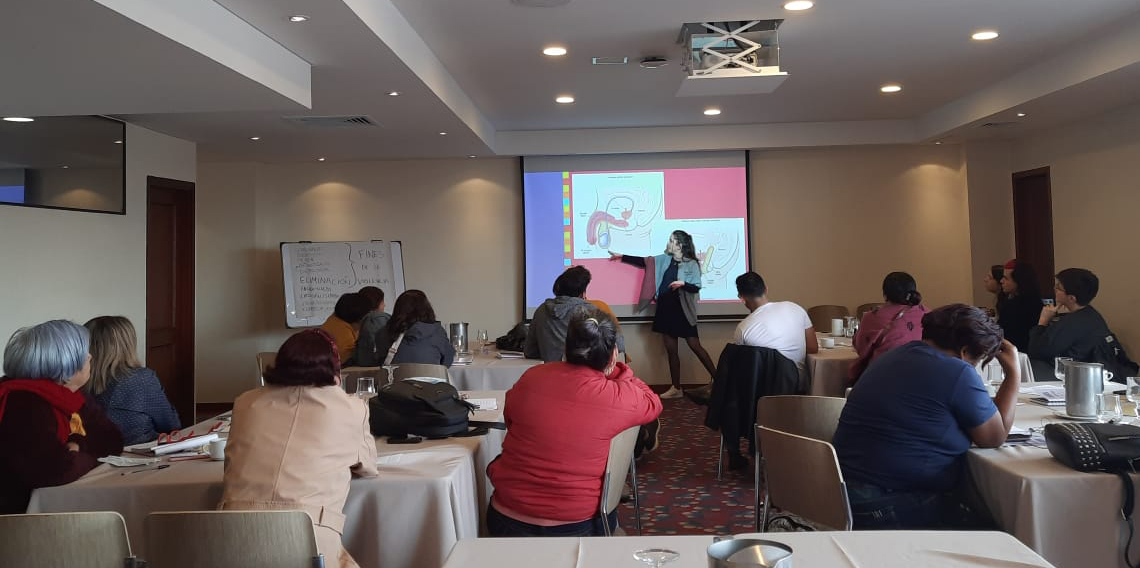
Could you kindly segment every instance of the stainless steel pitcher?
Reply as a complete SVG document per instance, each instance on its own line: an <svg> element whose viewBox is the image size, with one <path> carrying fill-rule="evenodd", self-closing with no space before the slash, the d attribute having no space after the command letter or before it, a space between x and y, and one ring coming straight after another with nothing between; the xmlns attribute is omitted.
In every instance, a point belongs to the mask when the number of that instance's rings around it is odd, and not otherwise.
<svg viewBox="0 0 1140 568"><path fill-rule="evenodd" d="M450 339L451 343L459 353L469 353L468 342L469 337L468 333L469 323L466 322L450 323Z"/></svg>
<svg viewBox="0 0 1140 568"><path fill-rule="evenodd" d="M727 538L717 540L707 548L708 568L792 568L792 548L782 543L768 540Z"/></svg>
<svg viewBox="0 0 1140 568"><path fill-rule="evenodd" d="M1065 373L1066 413L1074 417L1096 417L1098 413L1097 400L1096 395L1103 392L1104 380L1112 378L1112 373L1105 371L1101 363L1094 363L1071 361L1066 364Z"/></svg>

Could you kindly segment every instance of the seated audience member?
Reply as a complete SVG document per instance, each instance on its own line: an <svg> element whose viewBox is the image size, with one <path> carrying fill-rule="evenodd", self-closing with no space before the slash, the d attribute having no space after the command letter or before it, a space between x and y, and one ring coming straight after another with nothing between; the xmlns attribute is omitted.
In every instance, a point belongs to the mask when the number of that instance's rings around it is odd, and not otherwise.
<svg viewBox="0 0 1140 568"><path fill-rule="evenodd" d="M1099 290L1099 278L1089 270L1078 268L1068 268L1056 274L1054 290L1056 306L1045 306L1040 312L1038 324L1030 330L1028 355L1032 359L1035 377L1053 377L1054 357L1069 357L1077 361L1103 363L1109 368L1116 368L1117 361L1107 340L1112 334L1104 318L1091 304ZM1130 373L1136 373L1135 363L1129 361L1124 368ZM1121 383L1125 377L1118 376L1113 379Z"/></svg>
<svg viewBox="0 0 1140 568"><path fill-rule="evenodd" d="M425 294L419 290L407 290L397 298L391 318L376 342L379 359L385 364L416 363L435 364L449 366L454 362L455 349L451 344L446 332L437 320L433 308Z"/></svg>
<svg viewBox="0 0 1140 568"><path fill-rule="evenodd" d="M235 401L225 454L224 491L219 508L226 510L304 510L312 517L319 551L326 557L329 566L356 567L356 563L341 544L344 521L342 513L352 476L373 477L377 475L375 441L369 430L368 407L362 400L346 394L340 386L340 361L333 338L321 329L309 329L290 336L278 351L275 364L265 372L265 386L243 393Z"/></svg>
<svg viewBox="0 0 1140 568"><path fill-rule="evenodd" d="M799 305L789 301L769 301L767 294L767 287L761 276L755 272L748 272L735 279L739 297L751 313L739 323L735 330L733 344L766 347L776 350L795 363L798 369L803 373L807 354L818 353L818 344L814 329L806 311Z"/></svg>
<svg viewBox="0 0 1140 568"><path fill-rule="evenodd" d="M982 309L988 313L987 314L996 319L998 310L1006 299L1001 287L1001 281L1004 275L1004 265L997 264L990 267L990 271L984 275L982 280L985 290L990 293L995 295L995 303L993 308L986 307Z"/></svg>
<svg viewBox="0 0 1140 568"><path fill-rule="evenodd" d="M101 404L109 418L119 427L125 445L131 445L155 440L158 433L170 432L181 427L180 418L168 400L154 371L141 365L136 352L137 340L134 326L127 318L120 316L101 316L87 321L85 326L90 333L90 351L92 356L91 377L84 388Z"/></svg>
<svg viewBox="0 0 1140 568"><path fill-rule="evenodd" d="M7 343L3 356L4 377L0 382L0 477L4 482L0 487L0 514L20 514L26 512L32 491L37 488L67 484L78 479L97 465L97 458L122 453L123 446L120 431L107 417L96 401L79 392L90 376L89 334L86 328L70 321L55 320L16 331Z"/></svg>
<svg viewBox="0 0 1140 568"><path fill-rule="evenodd" d="M347 293L340 297L334 307L334 311L320 327L334 338L341 364L346 366L352 364L351 359L355 351L362 320L372 309L371 302L365 297L357 293Z"/></svg>
<svg viewBox="0 0 1140 568"><path fill-rule="evenodd" d="M591 280L591 273L584 266L573 266L564 271L555 281L553 285L554 298L547 299L536 310L529 327L524 352L526 358L541 359L546 362L561 361L563 357L565 339L570 315L574 310L593 303L584 299L585 292ZM619 330L618 335L619 352L624 352L624 342ZM612 317L612 310L603 302L599 303L605 306L603 310Z"/></svg>
<svg viewBox="0 0 1140 568"><path fill-rule="evenodd" d="M1003 330L1005 337L1020 350L1028 349L1029 333L1038 321L1042 311L1042 298L1035 272L1030 264L1014 259L1006 263L1000 284L1004 299L998 308L998 324Z"/></svg>
<svg viewBox="0 0 1140 568"><path fill-rule="evenodd" d="M833 442L844 475L856 529L925 529L978 527L984 525L987 514L973 504L965 455L972 443L984 448L997 447L1004 443L1013 420L1019 380L1017 348L1004 339L997 324L976 307L954 304L933 310L922 319L922 339L894 348L872 363L849 394ZM1006 376L993 401L974 366L996 356Z"/></svg>
<svg viewBox="0 0 1140 568"><path fill-rule="evenodd" d="M362 318L353 361L357 366L377 366L381 364L383 359L377 349L378 336L386 325L391 316L385 312L384 292L380 288L373 286L366 286L357 292L369 301L372 309Z"/></svg>
<svg viewBox="0 0 1140 568"><path fill-rule="evenodd" d="M487 514L487 527L491 536L594 536L603 535L602 519L598 512L602 488L601 478L607 461L611 438L625 430L654 420L661 412L662 402L618 357L614 322L590 306L571 314L565 342L565 362L546 363L527 370L506 396L504 418L508 428L501 454L486 469L495 489ZM616 526L616 515L610 515L606 522Z"/></svg>
<svg viewBox="0 0 1140 568"><path fill-rule="evenodd" d="M929 310L921 304L922 297L912 276L904 272L892 272L885 277L882 286L885 304L865 313L862 318L857 332L853 340L853 346L860 357L850 365L850 376L852 382L856 381L869 364L879 356L900 345L921 339L922 333L921 320Z"/></svg>

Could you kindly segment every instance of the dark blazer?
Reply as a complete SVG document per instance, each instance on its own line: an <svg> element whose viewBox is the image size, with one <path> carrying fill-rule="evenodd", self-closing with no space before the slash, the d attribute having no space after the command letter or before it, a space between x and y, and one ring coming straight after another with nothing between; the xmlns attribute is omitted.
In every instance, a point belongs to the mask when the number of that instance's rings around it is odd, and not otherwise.
<svg viewBox="0 0 1140 568"><path fill-rule="evenodd" d="M751 450L755 450L754 429L757 402L761 396L807 393L807 386L794 362L772 348L728 344L720 356L710 398L705 423L710 428L721 431L729 447L743 436L749 439Z"/></svg>

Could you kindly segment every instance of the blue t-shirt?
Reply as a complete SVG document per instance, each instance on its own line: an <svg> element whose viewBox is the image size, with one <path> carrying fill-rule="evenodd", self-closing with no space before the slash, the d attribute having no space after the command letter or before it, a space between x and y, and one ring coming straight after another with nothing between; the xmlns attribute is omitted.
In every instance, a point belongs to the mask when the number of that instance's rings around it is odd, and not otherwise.
<svg viewBox="0 0 1140 568"><path fill-rule="evenodd" d="M833 441L844 476L848 479L893 490L938 492L951 490L956 486L966 450L972 446L968 431L982 424L997 412L978 373L966 362L943 353L921 341L914 341L895 348L876 359L862 375L847 400Z"/></svg>

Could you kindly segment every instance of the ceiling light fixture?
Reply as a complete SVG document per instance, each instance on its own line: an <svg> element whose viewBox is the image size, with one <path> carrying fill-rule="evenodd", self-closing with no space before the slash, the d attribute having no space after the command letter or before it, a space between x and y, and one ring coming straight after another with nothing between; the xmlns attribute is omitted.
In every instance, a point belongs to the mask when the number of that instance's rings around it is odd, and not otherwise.
<svg viewBox="0 0 1140 568"><path fill-rule="evenodd" d="M123 141L121 140L116 140L112 142L115 144L123 144Z"/></svg>
<svg viewBox="0 0 1140 568"><path fill-rule="evenodd" d="M25 117L4 117L3 119L4 121L21 123L32 122L35 120L33 118Z"/></svg>
<svg viewBox="0 0 1140 568"><path fill-rule="evenodd" d="M570 104L575 102L575 97L568 95L562 95L556 97L555 102L561 104Z"/></svg>
<svg viewBox="0 0 1140 568"><path fill-rule="evenodd" d="M326 158L324 157L320 157L316 160L319 162L323 162L326 161Z"/></svg>
<svg viewBox="0 0 1140 568"><path fill-rule="evenodd" d="M67 165L62 165L61 168L64 169L69 169L69 166Z"/></svg>
<svg viewBox="0 0 1140 568"><path fill-rule="evenodd" d="M708 108L703 111L704 116L715 116L720 115L722 111L718 108L712 107L713 108Z"/></svg>
<svg viewBox="0 0 1140 568"><path fill-rule="evenodd" d="M883 93L896 93L901 91L902 89L901 85L890 83L881 86L879 90Z"/></svg>
<svg viewBox="0 0 1140 568"><path fill-rule="evenodd" d="M467 158L476 158L476 155L467 155Z"/></svg>
<svg viewBox="0 0 1140 568"><path fill-rule="evenodd" d="M1023 112L1020 112L1016 114L1017 117L1022 118L1027 116L1027 114Z"/></svg>
<svg viewBox="0 0 1140 568"><path fill-rule="evenodd" d="M544 48L542 52L545 55L555 57L562 56L566 55L568 51L565 47L559 46L549 46Z"/></svg>
<svg viewBox="0 0 1140 568"><path fill-rule="evenodd" d="M995 39L999 37L999 33L995 31L991 30L983 30L974 33L971 37L973 40L982 41L986 41L990 40Z"/></svg>
<svg viewBox="0 0 1140 568"><path fill-rule="evenodd" d="M792 0L784 4L784 9L791 11L800 11L809 9L813 7L814 3L809 0Z"/></svg>
<svg viewBox="0 0 1140 568"><path fill-rule="evenodd" d="M254 141L259 141L260 139L260 137L256 136L254 136L249 138L251 139L249 140Z"/></svg>
<svg viewBox="0 0 1140 568"><path fill-rule="evenodd" d="M399 96L401 93L397 91L390 91L386 94L389 96L396 97L394 96Z"/></svg>
<svg viewBox="0 0 1140 568"><path fill-rule="evenodd" d="M440 136L446 136L448 133L444 131L442 131L438 133Z"/></svg>
<svg viewBox="0 0 1140 568"><path fill-rule="evenodd" d="M937 145L941 145L942 143L941 141L937 141L933 144Z"/></svg>
<svg viewBox="0 0 1140 568"><path fill-rule="evenodd" d="M288 21L292 23L300 23L308 21L309 17L305 15L293 15L288 18Z"/></svg>

